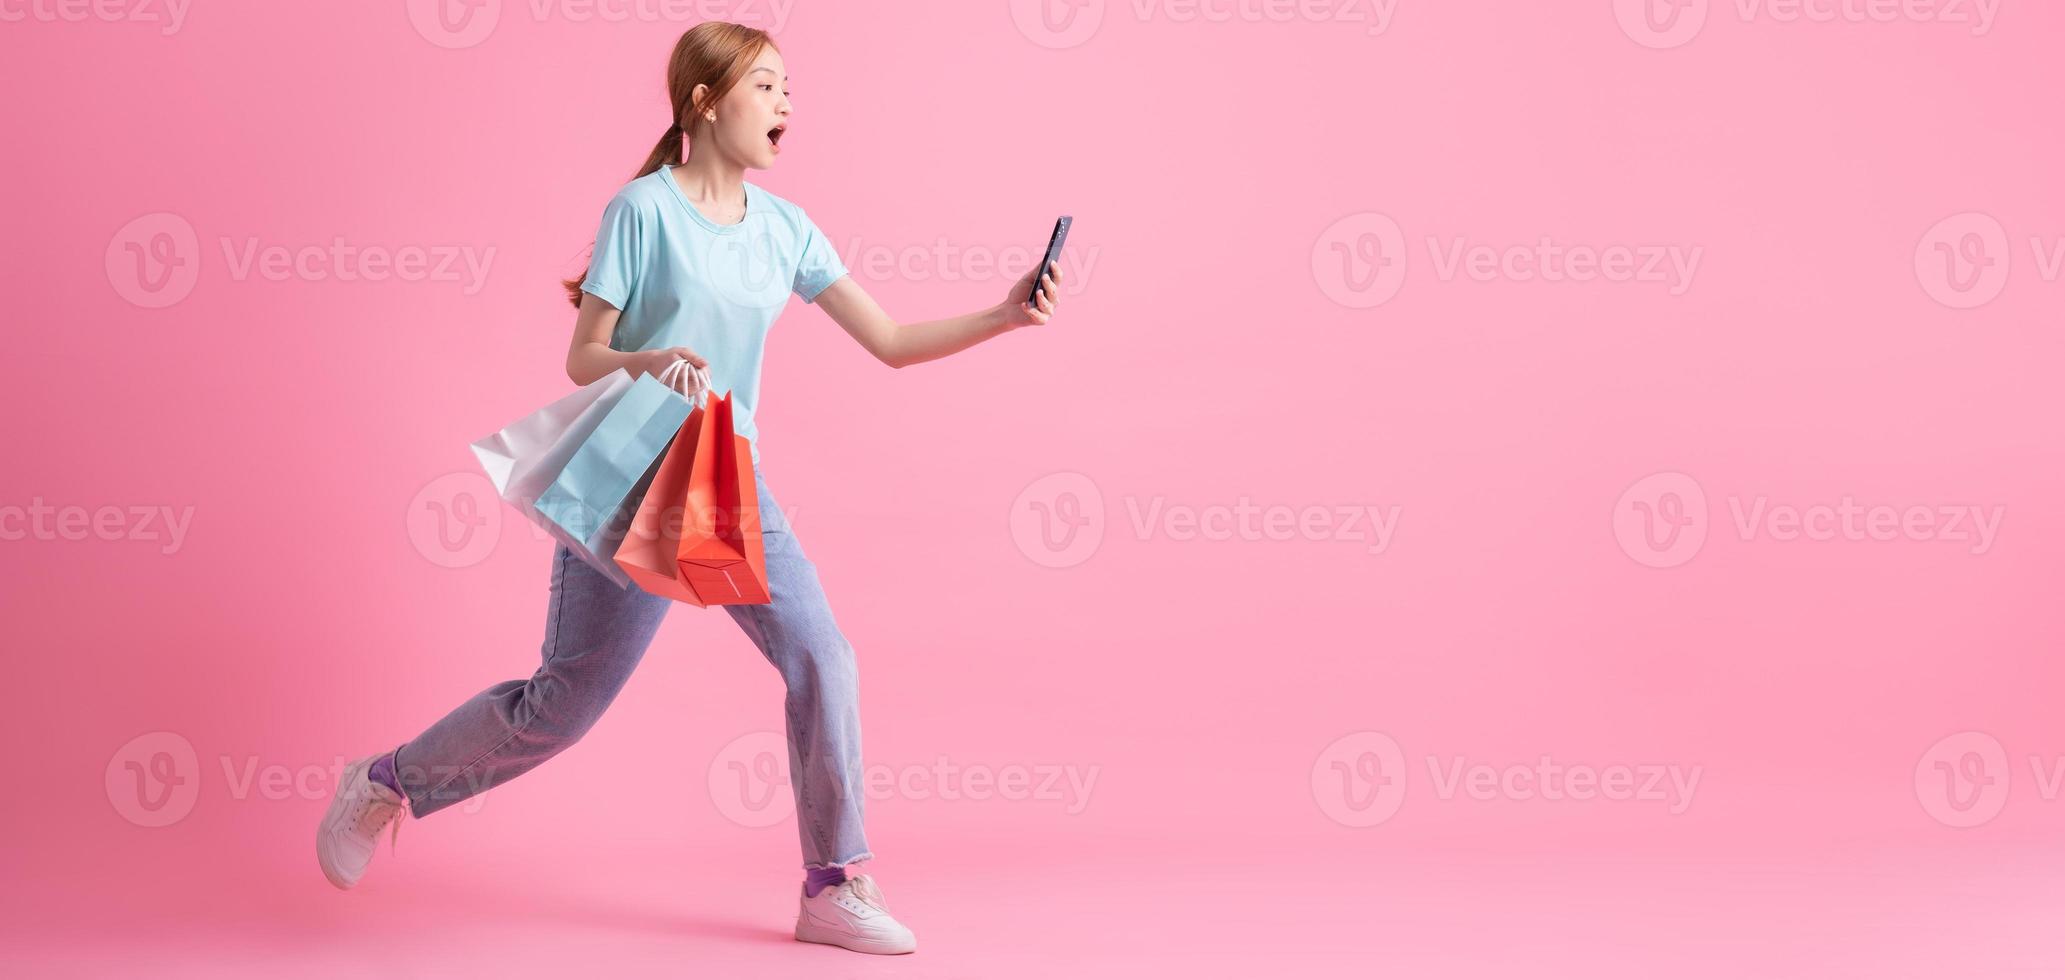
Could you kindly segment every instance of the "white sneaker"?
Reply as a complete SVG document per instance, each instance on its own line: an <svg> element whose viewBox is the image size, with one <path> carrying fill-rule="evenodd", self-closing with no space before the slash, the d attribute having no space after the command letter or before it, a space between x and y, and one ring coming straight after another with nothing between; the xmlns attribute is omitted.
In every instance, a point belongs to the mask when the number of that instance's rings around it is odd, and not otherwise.
<svg viewBox="0 0 2065 980"><path fill-rule="evenodd" d="M392 822L391 848L397 842L401 816L407 812L406 801L391 789L368 778L369 767L379 756L369 756L351 763L341 774L337 790L318 828L316 839L318 860L324 874L336 888L349 889L361 878L375 853L378 834Z"/></svg>
<svg viewBox="0 0 2065 980"><path fill-rule="evenodd" d="M799 941L829 944L864 953L897 954L915 952L917 942L912 932L893 918L887 909L881 892L870 875L851 876L845 883L824 888L814 898L805 894L801 899L795 937Z"/></svg>

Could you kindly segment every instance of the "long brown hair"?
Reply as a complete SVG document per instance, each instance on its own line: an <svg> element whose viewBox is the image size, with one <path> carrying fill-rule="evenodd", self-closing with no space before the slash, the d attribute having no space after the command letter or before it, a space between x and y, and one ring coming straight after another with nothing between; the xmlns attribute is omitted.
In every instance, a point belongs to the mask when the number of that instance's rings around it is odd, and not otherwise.
<svg viewBox="0 0 2065 980"><path fill-rule="evenodd" d="M726 96L746 75L764 47L778 48L767 31L727 22L711 21L700 23L684 32L674 47L669 60L667 79L673 119L633 178L651 175L663 165L678 164L682 160L685 140L690 139L702 123L703 112ZM578 309L582 301L581 283L588 277L585 269L579 277L562 281L570 301ZM699 84L708 86L702 101L694 101L691 97ZM683 120L688 121L689 129L684 131Z"/></svg>

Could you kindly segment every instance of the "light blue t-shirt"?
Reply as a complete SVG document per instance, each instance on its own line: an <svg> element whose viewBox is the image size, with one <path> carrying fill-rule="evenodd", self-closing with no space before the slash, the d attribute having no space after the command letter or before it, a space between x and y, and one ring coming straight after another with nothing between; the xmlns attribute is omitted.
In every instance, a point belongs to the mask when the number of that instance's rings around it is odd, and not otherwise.
<svg viewBox="0 0 2065 980"><path fill-rule="evenodd" d="M718 225L696 209L681 191L668 166L621 187L605 208L583 289L623 311L610 342L612 349L628 352L685 345L706 359L716 393L732 392L736 432L752 440L754 461L759 457L755 419L767 333L792 292L807 303L849 271L832 246L801 208L749 182L745 184L747 214L735 225Z"/></svg>

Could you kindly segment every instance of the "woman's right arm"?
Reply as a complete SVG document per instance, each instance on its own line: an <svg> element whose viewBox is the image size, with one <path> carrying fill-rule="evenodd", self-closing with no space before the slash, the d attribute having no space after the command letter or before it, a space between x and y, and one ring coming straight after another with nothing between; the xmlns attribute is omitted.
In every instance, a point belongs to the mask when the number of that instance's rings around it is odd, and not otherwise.
<svg viewBox="0 0 2065 980"><path fill-rule="evenodd" d="M576 385L586 386L622 367L633 376L649 374L657 378L674 361L687 360L692 368L707 368L707 362L687 347L675 347L644 351L622 352L611 348L610 341L622 311L593 294L583 293L566 362L566 373Z"/></svg>

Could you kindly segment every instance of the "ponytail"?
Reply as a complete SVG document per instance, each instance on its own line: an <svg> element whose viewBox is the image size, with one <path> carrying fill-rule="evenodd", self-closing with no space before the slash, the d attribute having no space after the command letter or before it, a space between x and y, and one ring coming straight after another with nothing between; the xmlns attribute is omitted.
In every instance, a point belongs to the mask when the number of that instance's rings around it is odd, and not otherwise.
<svg viewBox="0 0 2065 980"><path fill-rule="evenodd" d="M674 165L681 162L685 134L677 122L666 130L634 177L644 177L657 171L664 165ZM572 279L561 280L572 305L578 310L582 302L582 285L587 277L588 271L585 267L580 276Z"/></svg>

